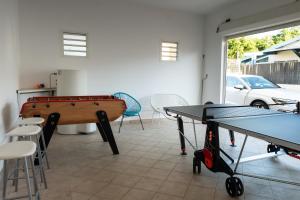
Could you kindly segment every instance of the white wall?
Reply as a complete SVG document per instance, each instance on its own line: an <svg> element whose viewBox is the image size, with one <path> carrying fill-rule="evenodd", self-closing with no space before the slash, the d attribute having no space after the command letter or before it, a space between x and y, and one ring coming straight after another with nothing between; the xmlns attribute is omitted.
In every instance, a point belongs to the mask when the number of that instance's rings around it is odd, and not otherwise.
<svg viewBox="0 0 300 200"><path fill-rule="evenodd" d="M241 18L247 16L251 16L263 11L278 7L278 6L287 4L295 0L263 0L265 1L257 0L252 0L250 1L243 1L230 5L212 13L205 17L205 22L204 28L205 32L204 36L205 40L204 51L206 56L205 63L204 71L208 74L208 78L204 84L204 101L210 100L216 102L220 102L222 98L220 94L221 89L222 79L223 52L222 43L224 36L220 33L216 33L217 28L219 24L223 23L227 18L231 18L232 20ZM261 25L269 25L261 21ZM249 24L241 24L241 26L245 26ZM280 23L280 19L276 19L278 24L279 21Z"/></svg>
<svg viewBox="0 0 300 200"><path fill-rule="evenodd" d="M87 0L50 0L21 0L20 6L21 61L20 82L23 87L31 87L35 84L41 82L48 84L48 74L58 69L69 68L86 69L88 76L88 86L90 94L112 93L118 91L125 91L138 98L142 103L144 111L149 109L149 96L155 93L175 93L185 97L191 104L200 103L200 80L201 58L203 46L203 18L199 15L183 13L119 1ZM62 31L81 32L88 32L88 58L62 57ZM162 40L179 42L179 57L178 62L163 62L159 61L160 51L160 44Z"/></svg>
<svg viewBox="0 0 300 200"><path fill-rule="evenodd" d="M4 133L8 131L14 124L18 116L17 102L16 95L16 91L18 88L18 78L19 56L19 48L18 25L18 7L17 0L0 0L0 42L1 46L0 51L0 70L1 68L0 77L0 141L0 145L3 141L4 137Z"/></svg>
<svg viewBox="0 0 300 200"><path fill-rule="evenodd" d="M299 63L300 59L299 56L295 54L292 50L288 51L283 51L276 53L278 54L272 55L270 57L269 62L274 62L291 61L298 61Z"/></svg>
<svg viewBox="0 0 300 200"><path fill-rule="evenodd" d="M18 116L17 102L16 95L16 90L18 87L18 76L19 54L19 48L18 25L18 6L16 0L0 0L0 66L0 128L0 144L6 142L7 138L3 135L14 126ZM2 162L0 162L0 172L2 168ZM0 183L1 181L2 176L0 178Z"/></svg>

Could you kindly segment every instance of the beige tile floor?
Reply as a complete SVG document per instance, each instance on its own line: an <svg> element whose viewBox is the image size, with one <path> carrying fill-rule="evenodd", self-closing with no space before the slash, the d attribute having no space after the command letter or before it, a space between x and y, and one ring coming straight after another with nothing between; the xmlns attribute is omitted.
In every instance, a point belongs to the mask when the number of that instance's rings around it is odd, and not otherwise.
<svg viewBox="0 0 300 200"><path fill-rule="evenodd" d="M135 122L125 122L120 134L117 132L119 123L113 122L112 126L119 149L120 155L112 155L109 145L102 141L98 132L87 135L61 135L55 134L50 144L48 151L51 169L46 171L48 183L47 191L41 185L41 196L43 200L113 200L117 199L130 200L215 200L232 199L227 194L224 183L227 176L221 173L215 174L202 167L202 172L199 176L192 173L192 149L188 146L188 156L180 156L178 134L176 128L176 121L161 120L144 122L146 130L142 131L139 124ZM300 187L242 177L245 189L245 194L237 199L256 200L300 200ZM257 161L241 165L238 169L243 172L253 173L300 181L300 161L284 156L275 158ZM245 150L245 156L266 152L266 143L250 137ZM240 149L243 136L237 134L237 147L233 148L229 146L229 139L226 131L220 138L222 148L226 150L229 154L236 158ZM198 134L198 144L202 148L205 127L200 124L196 126ZM185 124L186 135L193 140L191 124ZM25 190L24 184L20 184L21 192ZM15 195L11 191L10 195Z"/></svg>

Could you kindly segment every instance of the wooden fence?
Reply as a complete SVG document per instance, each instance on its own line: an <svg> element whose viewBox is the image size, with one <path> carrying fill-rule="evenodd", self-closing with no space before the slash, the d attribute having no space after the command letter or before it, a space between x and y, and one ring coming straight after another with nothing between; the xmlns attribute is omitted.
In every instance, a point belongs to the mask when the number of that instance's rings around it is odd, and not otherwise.
<svg viewBox="0 0 300 200"><path fill-rule="evenodd" d="M253 64L255 65L249 64L241 64L241 70L242 74L247 74L258 75L262 76L275 83L280 84L300 84L300 62L283 62L281 63L261 64Z"/></svg>

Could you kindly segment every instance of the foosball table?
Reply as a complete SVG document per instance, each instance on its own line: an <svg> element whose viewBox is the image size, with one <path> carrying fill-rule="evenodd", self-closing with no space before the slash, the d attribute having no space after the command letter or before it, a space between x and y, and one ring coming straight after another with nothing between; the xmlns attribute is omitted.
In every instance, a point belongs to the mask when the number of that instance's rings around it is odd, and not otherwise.
<svg viewBox="0 0 300 200"><path fill-rule="evenodd" d="M105 95L99 96L58 96L36 97L29 98L26 103L23 104L19 115L24 118L33 117L42 117L46 120L43 129L46 146L41 145L41 147L46 148L49 144L57 125L83 124L84 123L96 123L97 127L104 142L109 142L113 154L119 154L119 153L109 121L113 121L120 117L126 109L126 105L124 101L113 96Z"/></svg>

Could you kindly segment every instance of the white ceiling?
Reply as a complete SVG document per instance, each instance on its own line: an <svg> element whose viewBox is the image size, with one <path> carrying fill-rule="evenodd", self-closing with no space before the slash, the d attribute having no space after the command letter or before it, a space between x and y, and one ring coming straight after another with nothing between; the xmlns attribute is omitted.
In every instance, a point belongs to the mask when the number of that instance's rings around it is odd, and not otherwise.
<svg viewBox="0 0 300 200"><path fill-rule="evenodd" d="M175 10L178 10L187 12L191 12L201 14L207 14L227 4L228 4L239 1L241 0L130 0L131 2L142 3L148 5Z"/></svg>

